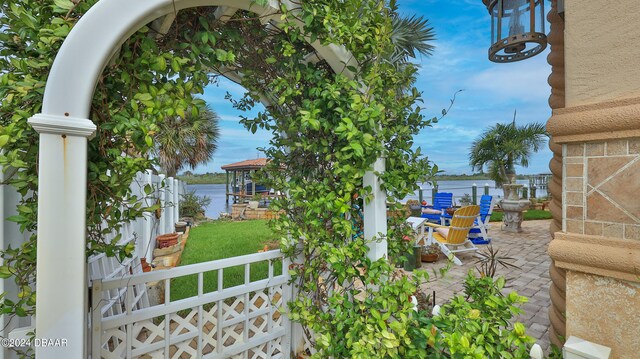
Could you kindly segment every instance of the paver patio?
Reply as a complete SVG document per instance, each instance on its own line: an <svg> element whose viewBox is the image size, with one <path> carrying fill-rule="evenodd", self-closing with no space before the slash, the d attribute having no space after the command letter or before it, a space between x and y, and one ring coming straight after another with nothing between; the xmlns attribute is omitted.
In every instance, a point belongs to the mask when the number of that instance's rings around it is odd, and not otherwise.
<svg viewBox="0 0 640 359"><path fill-rule="evenodd" d="M511 262L521 268L498 268L498 275L506 276L508 290L515 290L521 295L528 297L530 301L521 307L526 313L515 319L526 325L528 334L536 339L545 352L549 351L548 331L549 327L548 309L550 305L549 290L551 280L549 274L549 267L552 261L546 251L551 238L549 231L550 220L538 220L536 221L526 221L522 223L523 233L511 233L500 230L500 222L492 222L489 233L494 249L499 249L499 255L508 256L516 259ZM462 266L453 265L446 276L424 285L423 289L427 294L436 291L436 303L442 305L457 293L462 293L464 279L468 271L475 268L476 259L473 254L461 254L457 256L464 262ZM440 268L446 263L442 256L440 260L434 264L422 263L422 269ZM478 245L481 251L487 246Z"/></svg>

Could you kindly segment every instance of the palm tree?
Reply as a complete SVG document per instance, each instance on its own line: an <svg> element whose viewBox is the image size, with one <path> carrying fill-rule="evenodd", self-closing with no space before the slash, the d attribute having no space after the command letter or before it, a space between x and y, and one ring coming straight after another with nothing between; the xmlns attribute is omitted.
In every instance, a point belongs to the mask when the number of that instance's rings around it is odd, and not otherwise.
<svg viewBox="0 0 640 359"><path fill-rule="evenodd" d="M193 169L198 165L208 161L217 148L217 141L219 137L219 116L206 105L200 105L194 110L190 108L185 111L185 116L168 117L159 125L160 129L155 137L156 153L161 169L168 176L174 177L186 164Z"/></svg>
<svg viewBox="0 0 640 359"><path fill-rule="evenodd" d="M405 64L409 58L416 58L418 53L425 56L432 56L435 46L431 44L435 39L435 33L433 27L429 27L428 20L421 16L401 17L396 14L392 19L393 30L391 36L391 40L394 45L394 52L389 60L393 63L400 64Z"/></svg>
<svg viewBox="0 0 640 359"><path fill-rule="evenodd" d="M487 165L489 176L495 181L497 186L515 183L515 165L527 167L532 153L537 152L544 143L547 133L542 123L533 123L522 126L516 125L514 112L514 120L507 124L497 124L488 129L473 142L469 156L470 164L474 170L482 171Z"/></svg>

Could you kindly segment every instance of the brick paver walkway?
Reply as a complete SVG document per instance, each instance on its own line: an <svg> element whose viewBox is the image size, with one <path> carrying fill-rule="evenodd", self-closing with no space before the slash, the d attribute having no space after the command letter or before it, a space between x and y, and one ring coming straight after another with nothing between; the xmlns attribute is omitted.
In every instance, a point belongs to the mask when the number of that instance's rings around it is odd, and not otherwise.
<svg viewBox="0 0 640 359"><path fill-rule="evenodd" d="M527 334L537 339L537 343L548 353L549 347L548 331L549 327L548 311L550 303L549 288L551 281L549 275L549 268L551 260L547 253L547 248L551 238L549 231L550 220L540 220L538 221L526 221L522 224L523 232L517 234L505 232L500 229L501 223L492 222L489 233L494 249L498 249L500 255L512 257L515 259L512 263L520 267L520 269L508 268L499 268L498 273L508 279L507 285L512 290L516 290L519 294L529 298L529 302L521 307L526 313L515 319L527 325ZM438 278L434 281L423 285L426 293L436 292L436 302L441 305L456 293L463 293L463 282L469 269L474 269L476 258L471 254L461 254L457 256L464 262L462 266L453 265L451 269L444 278ZM440 260L434 264L422 263L422 269L438 268L446 263L442 256ZM479 245L480 250L487 246Z"/></svg>

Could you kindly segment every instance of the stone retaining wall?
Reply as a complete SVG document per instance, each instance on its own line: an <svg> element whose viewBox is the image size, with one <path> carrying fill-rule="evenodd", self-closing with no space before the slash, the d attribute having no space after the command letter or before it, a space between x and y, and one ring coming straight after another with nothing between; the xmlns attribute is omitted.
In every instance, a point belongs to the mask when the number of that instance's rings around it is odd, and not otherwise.
<svg viewBox="0 0 640 359"><path fill-rule="evenodd" d="M233 220L245 219L250 220L264 219L265 220L276 218L278 214L275 212L267 208L256 208L258 209L249 208L247 204L233 204L232 207L231 216Z"/></svg>

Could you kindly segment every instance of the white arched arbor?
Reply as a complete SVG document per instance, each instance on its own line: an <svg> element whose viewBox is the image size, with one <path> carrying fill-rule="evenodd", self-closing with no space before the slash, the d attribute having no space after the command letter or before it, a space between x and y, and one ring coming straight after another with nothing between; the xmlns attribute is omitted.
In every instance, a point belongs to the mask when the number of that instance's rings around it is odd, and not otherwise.
<svg viewBox="0 0 640 359"><path fill-rule="evenodd" d="M36 348L37 358L86 358L87 307L86 268L86 199L87 139L94 134L96 127L89 119L89 111L97 81L105 66L121 44L138 29L154 20L164 18L165 25L170 23L175 12L185 8L201 6L218 6L217 15L228 16L239 9L255 12L264 21L279 21L279 16L271 16L279 11L280 2L271 0L268 6L258 6L250 0L102 0L95 4L74 27L63 44L54 62L46 85L41 113L32 117L29 122L40 135L39 156L38 221L36 328L38 338L59 338L67 340L68 345L63 347ZM363 183L373 189L374 199L364 207L365 237L370 239L386 231L386 197L374 172L368 172ZM337 72L344 72L349 75L346 65L353 64L353 59L343 47L332 45L324 46L317 42L311 44L319 57L323 59ZM386 255L386 240L370 244L370 257L376 259ZM384 172L384 159L379 159L374 165L375 172ZM289 9L295 6L285 1Z"/></svg>

